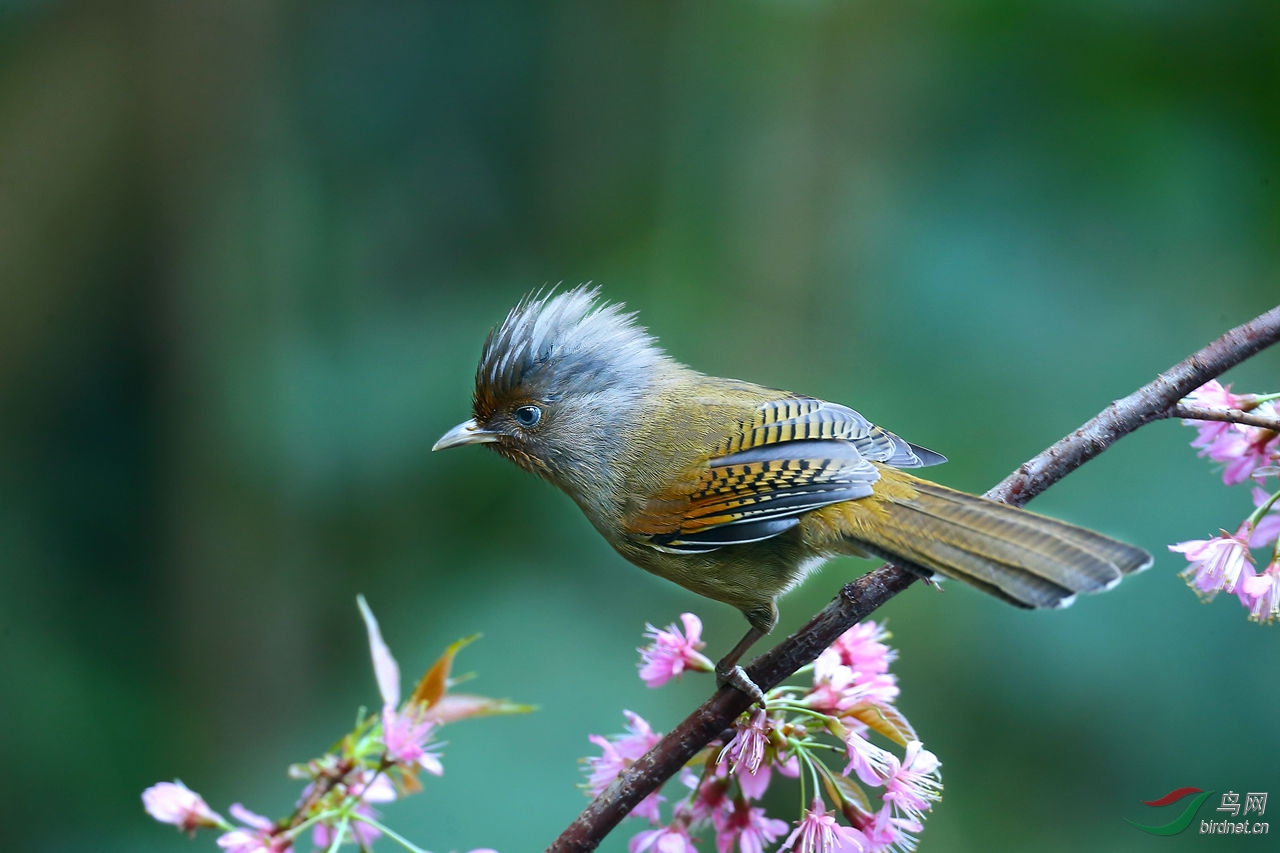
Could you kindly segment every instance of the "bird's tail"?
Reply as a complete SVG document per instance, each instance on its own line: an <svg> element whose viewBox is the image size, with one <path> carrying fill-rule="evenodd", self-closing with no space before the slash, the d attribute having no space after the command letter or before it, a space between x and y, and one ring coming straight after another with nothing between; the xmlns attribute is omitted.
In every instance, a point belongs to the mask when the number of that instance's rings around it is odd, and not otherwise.
<svg viewBox="0 0 1280 853"><path fill-rule="evenodd" d="M1058 608L1069 605L1077 593L1099 592L1115 586L1124 575L1147 568L1153 560L1146 551L1089 530L984 498L947 488L885 466L874 497L841 505L851 510L841 524L844 534L875 554L926 576L935 572L957 578L1021 607Z"/></svg>

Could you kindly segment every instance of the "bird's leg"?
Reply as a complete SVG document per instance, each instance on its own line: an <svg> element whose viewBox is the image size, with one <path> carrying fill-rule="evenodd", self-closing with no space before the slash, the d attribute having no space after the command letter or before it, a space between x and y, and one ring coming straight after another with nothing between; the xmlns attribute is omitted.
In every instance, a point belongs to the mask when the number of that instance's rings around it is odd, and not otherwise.
<svg viewBox="0 0 1280 853"><path fill-rule="evenodd" d="M762 708L765 708L765 698L762 690L748 676L742 666L738 665L738 661L749 648L766 633L753 625L735 647L718 662L715 667L717 685L721 687L728 685L744 693Z"/></svg>

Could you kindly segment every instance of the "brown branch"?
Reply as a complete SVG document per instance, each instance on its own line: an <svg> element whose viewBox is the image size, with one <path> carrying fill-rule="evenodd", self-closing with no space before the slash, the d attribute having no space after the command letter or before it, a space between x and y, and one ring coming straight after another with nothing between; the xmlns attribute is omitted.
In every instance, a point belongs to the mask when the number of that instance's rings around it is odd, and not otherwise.
<svg viewBox="0 0 1280 853"><path fill-rule="evenodd" d="M988 497L1020 506L1107 448L1121 437L1154 420L1173 416L1179 401L1191 391L1280 339L1280 310L1279 306L1232 330L1128 396L1111 403L1104 411L1023 465L986 493ZM591 802L547 849L548 853L592 850L647 795L657 789L750 706L750 699L735 689L722 687ZM836 597L801 629L746 667L749 677L766 692L811 661L843 633L917 579L905 570L886 564L844 586Z"/></svg>
<svg viewBox="0 0 1280 853"><path fill-rule="evenodd" d="M1123 398L1112 402L1103 412L1026 463L985 494L989 497L1020 506L1064 476L1096 456L1117 440L1147 423L1170 416L1169 412L1187 394L1280 339L1280 305L1231 330L1203 349L1158 375L1154 381Z"/></svg>
<svg viewBox="0 0 1280 853"><path fill-rule="evenodd" d="M1236 408L1217 408L1179 403L1166 412L1167 417L1186 419L1233 423L1256 427L1280 433L1280 416L1270 416L1254 411L1247 411Z"/></svg>

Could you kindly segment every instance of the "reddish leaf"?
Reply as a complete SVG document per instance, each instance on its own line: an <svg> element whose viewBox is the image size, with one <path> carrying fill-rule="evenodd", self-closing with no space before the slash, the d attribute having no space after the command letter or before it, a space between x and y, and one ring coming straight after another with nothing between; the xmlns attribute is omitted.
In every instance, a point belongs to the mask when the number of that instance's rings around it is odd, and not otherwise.
<svg viewBox="0 0 1280 853"><path fill-rule="evenodd" d="M919 738L906 718L894 706L871 703L852 707L846 713L862 722L875 731L904 746L909 742Z"/></svg>
<svg viewBox="0 0 1280 853"><path fill-rule="evenodd" d="M453 660L457 652L480 637L479 633L452 643L426 673L418 683L410 697L411 702L422 704L429 707L435 704L445 695L449 682L449 676Z"/></svg>

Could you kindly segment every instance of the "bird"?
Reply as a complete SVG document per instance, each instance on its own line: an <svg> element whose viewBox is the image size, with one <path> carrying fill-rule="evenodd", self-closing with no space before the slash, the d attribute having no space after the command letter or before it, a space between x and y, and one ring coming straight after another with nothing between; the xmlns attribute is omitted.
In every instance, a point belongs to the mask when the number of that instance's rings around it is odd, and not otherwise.
<svg viewBox="0 0 1280 853"><path fill-rule="evenodd" d="M844 555L882 558L925 578L953 577L1018 608L1065 608L1080 594L1105 591L1153 561L1147 551L1087 529L934 483L909 472L946 461L942 454L907 441L846 406L745 381L705 375L672 359L623 304L602 300L599 287L587 284L563 291L533 291L518 302L485 341L476 374L471 418L446 431L432 450L481 444L567 493L604 539L627 561L696 593L739 609L749 624L746 636L714 666L719 685L733 685L763 705L763 695L737 661L778 623L778 599L829 559Z"/></svg>

